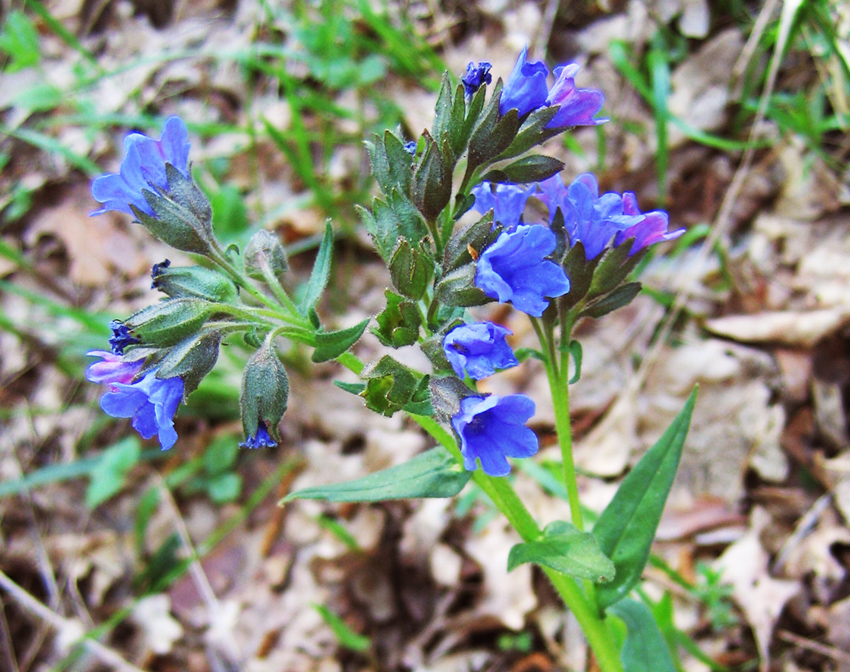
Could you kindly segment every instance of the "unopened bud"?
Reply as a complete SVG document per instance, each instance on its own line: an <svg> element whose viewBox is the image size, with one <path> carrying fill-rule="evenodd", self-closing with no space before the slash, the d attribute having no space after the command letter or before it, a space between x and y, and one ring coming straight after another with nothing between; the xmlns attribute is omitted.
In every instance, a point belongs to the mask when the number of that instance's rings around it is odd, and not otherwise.
<svg viewBox="0 0 850 672"><path fill-rule="evenodd" d="M270 339L268 337L259 349L249 360L244 370L240 400L240 406L243 425L246 436L257 437L259 424L263 422L272 436L279 441L278 425L287 408L289 389L288 375Z"/></svg>
<svg viewBox="0 0 850 672"><path fill-rule="evenodd" d="M129 334L146 346L168 347L174 345L195 334L215 310L216 304L204 300L192 298L176 298L161 301L138 312L126 320L123 324Z"/></svg>
<svg viewBox="0 0 850 672"><path fill-rule="evenodd" d="M289 269L285 251L278 237L266 230L261 230L254 234L245 249L243 258L245 271L252 279L265 280L265 273L269 273L277 279Z"/></svg>
<svg viewBox="0 0 850 672"><path fill-rule="evenodd" d="M163 262L154 265L151 273L152 281L152 288L158 289L170 297L175 298L196 298L213 302L234 303L237 298L237 289L234 283L220 272L200 266L180 267L172 267L167 259Z"/></svg>

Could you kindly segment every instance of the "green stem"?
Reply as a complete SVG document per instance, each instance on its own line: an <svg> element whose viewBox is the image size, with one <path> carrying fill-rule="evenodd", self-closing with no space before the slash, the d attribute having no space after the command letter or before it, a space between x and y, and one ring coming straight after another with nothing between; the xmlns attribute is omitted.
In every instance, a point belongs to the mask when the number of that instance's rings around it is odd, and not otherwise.
<svg viewBox="0 0 850 672"><path fill-rule="evenodd" d="M282 306L292 315L301 317L295 305L288 295L277 277L267 265L263 263L262 272L266 283Z"/></svg>
<svg viewBox="0 0 850 672"><path fill-rule="evenodd" d="M596 658L601 672L624 672L617 649L603 620L577 581L568 576L547 568L543 568L555 588L578 621ZM490 498L526 542L538 540L543 532L507 479L490 476L477 469L473 474L473 480ZM461 463L462 455L452 434L431 417L407 414ZM349 351L337 358L339 363L359 375L364 366L363 362Z"/></svg>

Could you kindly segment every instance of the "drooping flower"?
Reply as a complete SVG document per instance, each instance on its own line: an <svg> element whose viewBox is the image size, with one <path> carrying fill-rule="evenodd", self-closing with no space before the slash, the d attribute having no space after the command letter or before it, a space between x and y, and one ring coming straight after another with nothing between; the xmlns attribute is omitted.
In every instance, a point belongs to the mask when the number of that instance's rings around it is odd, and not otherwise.
<svg viewBox="0 0 850 672"><path fill-rule="evenodd" d="M141 341L133 336L128 327L117 320L113 320L109 325L113 333L109 340L111 348L113 354L118 355L123 355L124 350L127 346L139 343Z"/></svg>
<svg viewBox="0 0 850 672"><path fill-rule="evenodd" d="M112 390L115 383L129 384L143 366L143 360L133 361L124 361L123 357L112 352L100 350L94 350L86 353L87 355L100 357L101 361L95 362L89 365L85 372L86 379L93 383L109 385Z"/></svg>
<svg viewBox="0 0 850 672"><path fill-rule="evenodd" d="M569 291L570 283L562 268L546 258L556 248L556 239L552 231L542 225L521 225L512 231L503 232L493 244L484 249L478 260L474 284L484 291L486 295L501 302L512 302L515 308L532 316L540 317L548 305L547 297L559 297Z"/></svg>
<svg viewBox="0 0 850 672"><path fill-rule="evenodd" d="M473 472L476 468L476 459L480 460L483 471L490 476L506 476L511 470L506 457L523 458L532 456L538 452L538 440L534 432L524 425L535 413L535 403L527 395L517 394L503 397L491 396L470 396L461 400L459 412L452 417L452 424L461 440L461 449L466 469Z"/></svg>
<svg viewBox="0 0 850 672"><path fill-rule="evenodd" d="M100 402L101 407L108 415L118 418L132 418L132 426L145 440L157 435L163 451L170 449L178 439L173 424L173 417L183 396L184 382L182 378L176 377L161 380L156 377L156 370L152 370L135 383L128 384L117 382L110 385L110 391L103 395Z"/></svg>
<svg viewBox="0 0 850 672"><path fill-rule="evenodd" d="M489 182L483 182L473 187L470 193L475 197L474 209L483 215L492 209L494 213L494 224L500 224L506 229L512 229L520 223L528 199L532 197L536 190L535 186L524 187L519 185L498 183L494 185Z"/></svg>
<svg viewBox="0 0 850 672"><path fill-rule="evenodd" d="M245 441L239 444L239 447L253 449L268 447L276 447L278 444L270 435L267 429L265 422L261 420L258 424L257 431L255 435L247 437Z"/></svg>
<svg viewBox="0 0 850 672"><path fill-rule="evenodd" d="M179 117L172 116L165 123L160 141L138 133L132 133L126 136L124 143L125 157L117 174L107 174L95 179L92 184L92 195L103 207L91 215L101 214L111 210L133 214L131 205L150 216L154 214L143 194L143 189L155 193L159 190L168 191L165 164L169 163L185 176L189 178L188 157L190 147L186 126Z"/></svg>
<svg viewBox="0 0 850 672"><path fill-rule="evenodd" d="M406 152L413 156L415 156L418 144L416 140L411 140L404 143L403 147Z"/></svg>
<svg viewBox="0 0 850 672"><path fill-rule="evenodd" d="M612 240L616 247L633 236L635 240L629 253L630 257L650 245L660 241L674 239L683 233L684 229L668 232L668 215L661 211L640 213L635 196L631 191L623 195L612 192L599 195L598 184L594 175L586 173L579 176L566 188L558 174L539 184L541 193L535 196L547 205L551 223L557 209L561 210L571 247L581 240L588 260L596 258Z"/></svg>
<svg viewBox="0 0 850 672"><path fill-rule="evenodd" d="M461 378L466 374L476 381L494 374L496 369L507 369L518 365L518 361L505 339L512 331L488 321L476 323L459 325L448 332L443 339L444 352L455 373Z"/></svg>
<svg viewBox="0 0 850 672"><path fill-rule="evenodd" d="M464 86L465 95L470 98L483 84L490 84L492 80L492 76L489 72L492 66L490 62L482 61L476 65L471 61L467 66L466 71L461 80Z"/></svg>
<svg viewBox="0 0 850 672"><path fill-rule="evenodd" d="M527 62L527 46L520 54L515 66L502 91L500 102L500 114L505 115L510 109L516 109L520 118L539 108L558 105L560 108L553 118L547 123L546 128L559 128L568 126L593 125L604 123L606 119L592 119L601 108L605 98L602 92L595 89L576 89L574 78L580 67L576 64L558 65L554 70L555 82L550 90L547 85L549 70L542 61Z"/></svg>

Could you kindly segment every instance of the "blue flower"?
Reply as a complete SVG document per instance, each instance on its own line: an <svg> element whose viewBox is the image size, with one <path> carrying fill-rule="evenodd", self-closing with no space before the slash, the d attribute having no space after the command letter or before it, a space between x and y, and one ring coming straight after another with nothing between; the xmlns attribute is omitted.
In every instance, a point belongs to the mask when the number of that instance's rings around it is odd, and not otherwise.
<svg viewBox="0 0 850 672"><path fill-rule="evenodd" d="M483 84L490 84L492 80L492 76L489 72L492 66L490 62L482 61L475 65L472 61L467 65L466 72L461 80L464 86L466 96L471 97Z"/></svg>
<svg viewBox="0 0 850 672"><path fill-rule="evenodd" d="M245 441L239 444L239 447L253 449L268 447L276 447L277 444L270 435L267 429L265 422L261 420L258 424L256 435L247 437Z"/></svg>
<svg viewBox="0 0 850 672"><path fill-rule="evenodd" d="M146 440L158 435L162 450L169 450L178 439L173 424L173 417L183 396L184 382L182 378L176 377L161 380L156 377L156 371L152 370L142 378L133 384L114 383L110 386L111 390L102 396L100 403L101 407L108 415L118 418L132 418L132 426Z"/></svg>
<svg viewBox="0 0 850 672"><path fill-rule="evenodd" d="M475 381L494 374L496 369L507 369L518 365L518 361L504 337L513 333L509 330L491 322L478 322L476 323L459 325L448 332L443 339L444 352L455 373L461 378L466 374Z"/></svg>
<svg viewBox="0 0 850 672"><path fill-rule="evenodd" d="M582 125L596 125L604 123L606 119L594 120L593 116L601 109L604 99L602 92L594 89L579 89L575 87L574 77L580 68L576 63L559 66L554 69L555 82L550 90L547 85L548 67L541 61L527 62L527 46L522 51L512 72L501 93L500 106L500 114L505 115L510 109L516 109L520 118L539 108L558 105L560 108L553 118L547 123L546 128L557 128Z"/></svg>
<svg viewBox="0 0 850 672"><path fill-rule="evenodd" d="M517 394L503 397L493 396L470 396L461 400L459 412L452 417L452 424L461 440L461 449L466 469L473 472L476 468L476 458L480 460L483 471L490 476L506 476L511 470L506 457L523 458L532 456L538 452L538 440L534 432L524 425L535 413L535 403L527 395Z"/></svg>
<svg viewBox="0 0 850 672"><path fill-rule="evenodd" d="M109 325L113 333L109 340L111 348L113 354L118 355L122 355L127 346L140 343L140 340L131 335L127 326L117 320L113 320Z"/></svg>
<svg viewBox="0 0 850 672"><path fill-rule="evenodd" d="M416 140L412 140L405 142L403 146L404 150L412 156L415 156L418 144Z"/></svg>
<svg viewBox="0 0 850 672"><path fill-rule="evenodd" d="M544 225L521 225L512 231L503 232L494 243L484 249L478 260L474 284L484 291L486 295L501 302L511 301L516 309L539 318L550 303L544 297L557 297L569 292L570 284L562 268L545 257L553 252L556 246L555 235Z"/></svg>
<svg viewBox="0 0 850 672"><path fill-rule="evenodd" d="M470 192L475 198L473 208L483 215L492 209L494 213L494 227L497 223L508 229L512 229L520 223L527 201L536 191L536 186L524 187L513 184L505 184L499 183L495 184L495 194L491 182L482 182L474 187Z"/></svg>
<svg viewBox="0 0 850 672"><path fill-rule="evenodd" d="M143 360L128 362L121 356L112 352L99 350L94 350L86 353L87 355L100 357L102 361L95 362L88 366L85 372L86 379L93 383L109 385L113 390L116 383L126 384L130 383L143 366Z"/></svg>
<svg viewBox="0 0 850 672"><path fill-rule="evenodd" d="M558 175L538 184L542 193L536 196L548 206L551 223L557 209L562 211L565 226L572 247L580 240L584 246L586 258L590 261L602 253L613 238L613 245L617 246L633 236L635 241L629 253L630 256L654 243L675 238L684 233L683 229L667 233L668 215L660 210L641 214L634 194L629 192L623 195L612 192L599 195L597 179L589 172L577 178L566 188Z"/></svg>
<svg viewBox="0 0 850 672"><path fill-rule="evenodd" d="M138 133L132 133L126 136L124 143L125 157L117 174L107 174L95 179L92 184L92 195L103 207L91 215L101 214L111 210L133 214L131 205L150 216L154 214L143 194L143 189L156 193L160 190L168 191L165 164L169 163L185 176L189 178L188 156L190 147L186 126L179 117L173 116L166 121L159 141Z"/></svg>

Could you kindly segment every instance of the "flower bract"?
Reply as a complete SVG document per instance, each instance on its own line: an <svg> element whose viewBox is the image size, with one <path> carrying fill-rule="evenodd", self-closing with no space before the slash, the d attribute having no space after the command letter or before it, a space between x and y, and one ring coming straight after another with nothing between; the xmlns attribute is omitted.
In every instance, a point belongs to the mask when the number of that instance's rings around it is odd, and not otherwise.
<svg viewBox="0 0 850 672"><path fill-rule="evenodd" d="M128 384L116 382L110 385L110 391L103 395L100 402L101 407L108 415L118 418L132 418L132 426L145 440L157 435L163 451L170 449L178 439L173 424L173 416L183 396L184 384L182 378L176 377L163 380L157 379L155 370L148 373L135 383Z"/></svg>
<svg viewBox="0 0 850 672"><path fill-rule="evenodd" d="M470 396L461 400L459 412L452 417L452 424L461 440L461 450L466 470L476 470L476 459L480 460L483 471L490 476L506 476L511 470L506 457L523 458L532 456L538 452L538 440L534 432L524 425L535 413L535 403L527 395L517 394L503 397L491 396Z"/></svg>
<svg viewBox="0 0 850 672"><path fill-rule="evenodd" d="M465 94L468 97L472 96L482 85L491 83L493 77L489 72L492 66L489 62L483 61L476 64L470 62L467 66L465 74L461 79L464 86Z"/></svg>
<svg viewBox="0 0 850 672"><path fill-rule="evenodd" d="M91 214L96 215L112 210L133 214L131 205L150 216L154 214L142 191L149 190L156 194L158 190L168 191L165 164L169 163L185 176L189 177L188 157L190 147L186 126L179 117L173 116L165 122L160 141L138 133L132 133L126 136L124 143L125 157L117 174L107 174L95 179L92 184L92 196L104 206Z"/></svg>
<svg viewBox="0 0 850 672"><path fill-rule="evenodd" d="M256 435L248 436L245 441L239 444L239 447L253 449L268 447L276 447L277 443L270 435L266 426L265 422L261 420L258 424Z"/></svg>
<svg viewBox="0 0 850 672"><path fill-rule="evenodd" d="M546 258L556 248L556 239L552 231L542 225L521 225L512 231L503 232L493 244L484 249L478 260L474 284L488 296L502 302L512 302L515 308L532 316L540 317L548 305L547 297L559 297L569 291L570 283L562 268Z"/></svg>
<svg viewBox="0 0 850 672"><path fill-rule="evenodd" d="M566 188L559 175L538 184L541 192L536 196L548 206L551 222L557 209L561 210L564 217L564 224L572 246L581 240L588 260L596 258L613 239L614 247L631 238L635 239L629 254L633 255L648 246L660 241L674 239L683 233L684 229L671 232L667 232L668 214L659 210L641 214L634 194L629 192L623 195L612 192L599 195L598 183L594 175L587 173L579 176Z"/></svg>
<svg viewBox="0 0 850 672"><path fill-rule="evenodd" d="M593 119L594 115L600 111L605 97L600 90L576 88L574 78L580 67L576 64L561 65L554 69L555 82L550 90L547 85L549 70L542 61L528 62L527 57L527 46L520 54L515 66L502 91L500 102L500 114L505 115L510 109L516 109L520 119L536 109L558 105L560 108L553 118L547 123L546 128L559 128L571 126L603 124L608 119Z"/></svg>
<svg viewBox="0 0 850 672"><path fill-rule="evenodd" d="M443 340L444 352L455 373L462 378L467 375L476 381L494 374L497 369L507 369L518 365L518 361L506 340L506 336L512 334L510 330L490 322L479 322L460 325L448 331Z"/></svg>
<svg viewBox="0 0 850 672"><path fill-rule="evenodd" d="M519 185L498 183L494 185L489 182L482 182L474 187L470 193L476 198L473 207L477 212L484 214L492 209L494 213L494 224L500 224L506 229L512 229L520 223L528 199L536 192L536 186L524 187Z"/></svg>

